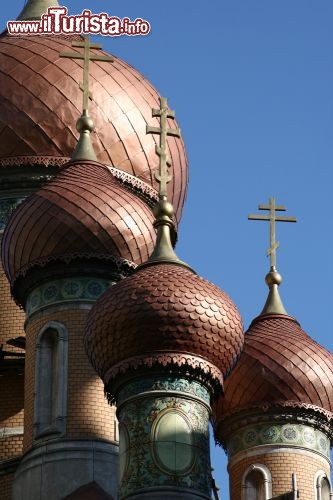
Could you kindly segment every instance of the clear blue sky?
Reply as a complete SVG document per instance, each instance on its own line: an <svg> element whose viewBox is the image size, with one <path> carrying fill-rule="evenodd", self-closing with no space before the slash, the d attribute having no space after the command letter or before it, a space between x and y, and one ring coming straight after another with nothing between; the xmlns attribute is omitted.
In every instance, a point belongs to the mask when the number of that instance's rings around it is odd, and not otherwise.
<svg viewBox="0 0 333 500"><path fill-rule="evenodd" d="M264 278L270 264L265 255L269 242L268 223L247 221L247 214L257 212L257 205L268 201L269 196L275 196L278 203L286 205L289 215L298 217L298 224L278 224L277 235L280 245L277 262L284 281L280 288L284 304L289 314L296 317L307 332L331 351L333 347L332 322L333 301L332 294L333 270L332 258L333 234L332 226L333 208L332 138L333 128L333 0L211 0L205 3L182 1L159 2L151 0L83 1L63 0L72 15L87 7L95 13L106 12L114 16L146 19L152 24L149 36L109 38L104 37L100 40L105 49L124 59L143 73L169 101L170 106L174 109L185 139L190 163L190 188L179 236L178 254L202 275L222 287L238 305L246 326L262 310L267 294ZM228 499L223 452L214 452L214 465L222 499ZM12 0L1 5L1 25L16 17L23 5L23 0Z"/></svg>

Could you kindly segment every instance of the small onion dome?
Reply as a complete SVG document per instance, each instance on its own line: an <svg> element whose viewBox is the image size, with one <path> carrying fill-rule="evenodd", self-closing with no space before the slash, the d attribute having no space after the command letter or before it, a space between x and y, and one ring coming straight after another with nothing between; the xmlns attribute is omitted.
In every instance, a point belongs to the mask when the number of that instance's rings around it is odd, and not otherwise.
<svg viewBox="0 0 333 500"><path fill-rule="evenodd" d="M0 168L13 164L13 157L17 157L16 164L21 165L49 164L50 158L54 165L60 165L62 158L70 158L77 142L78 135L75 127L78 111L82 109L82 94L79 89L82 78L82 60L59 57L60 52L82 51L71 46L71 42L84 40L80 35L58 35L14 36L4 32L0 37L0 61L1 73L0 96ZM158 159L155 153L156 137L146 134L146 124L158 126L158 118L151 118L151 109L158 107L159 95L155 88L134 68L115 56L114 63L95 61L90 65L90 83L92 98L89 111L95 125L95 131L92 135L92 142L98 161L109 165L135 176L157 190L157 182L154 175L158 165ZM169 196L175 208L176 221L180 220L187 189L187 159L183 140L168 136L167 143L172 164L171 171L173 178L169 185ZM94 54L109 54L91 49Z"/></svg>
<svg viewBox="0 0 333 500"><path fill-rule="evenodd" d="M108 260L110 256L139 264L147 259L153 249L156 236L153 226L154 217L149 206L117 181L106 166L92 161L72 161L50 182L25 200L12 215L4 233L2 244L2 256L4 268L13 290L14 296L20 293L16 286L17 277L24 276L30 269L43 266L49 262L60 261L68 263L78 258Z"/></svg>
<svg viewBox="0 0 333 500"><path fill-rule="evenodd" d="M226 417L234 415L243 410L258 408L265 410L278 407L311 408L330 415L333 411L333 358L331 354L316 342L302 330L298 322L290 316L282 314L263 314L254 320L245 336L244 349L235 368L225 384L225 394L215 409L215 420L218 428L219 423Z"/></svg>
<svg viewBox="0 0 333 500"><path fill-rule="evenodd" d="M129 277L110 288L93 307L88 317L85 336L85 345L88 356L96 371L104 381L106 389L112 399L112 381L120 373L143 365L184 366L186 371L199 369L208 371L207 376L215 382L220 390L223 381L221 375L225 376L233 366L243 344L243 335L242 320L236 307L228 296L216 286L198 276L189 268L173 263L160 263L140 267Z"/></svg>

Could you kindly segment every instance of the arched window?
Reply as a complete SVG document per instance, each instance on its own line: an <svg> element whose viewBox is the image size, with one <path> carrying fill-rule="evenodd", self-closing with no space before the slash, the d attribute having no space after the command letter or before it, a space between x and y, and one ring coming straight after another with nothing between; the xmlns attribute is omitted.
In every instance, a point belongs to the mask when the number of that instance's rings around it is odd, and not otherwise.
<svg viewBox="0 0 333 500"><path fill-rule="evenodd" d="M243 476L242 485L242 500L268 500L271 496L271 475L269 470L264 465L258 464L253 464L246 470Z"/></svg>
<svg viewBox="0 0 333 500"><path fill-rule="evenodd" d="M333 498L333 494L330 481L325 472L323 471L318 471L316 475L315 485L316 491L316 500L330 500Z"/></svg>
<svg viewBox="0 0 333 500"><path fill-rule="evenodd" d="M35 383L34 422L34 438L37 439L49 436L51 434L64 435L66 427L67 399L68 357L68 335L66 330L63 325L55 322L49 322L41 331L38 337L36 348Z"/></svg>

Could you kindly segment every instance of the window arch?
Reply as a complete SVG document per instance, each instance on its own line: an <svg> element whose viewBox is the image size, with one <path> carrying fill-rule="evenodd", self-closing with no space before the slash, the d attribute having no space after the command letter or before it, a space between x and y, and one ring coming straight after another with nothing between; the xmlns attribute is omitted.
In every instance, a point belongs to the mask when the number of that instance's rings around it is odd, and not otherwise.
<svg viewBox="0 0 333 500"><path fill-rule="evenodd" d="M38 337L36 347L35 382L34 419L34 438L37 439L47 437L52 434L63 435L66 429L67 403L68 356L68 333L64 326L56 322L51 322L43 327Z"/></svg>
<svg viewBox="0 0 333 500"><path fill-rule="evenodd" d="M253 464L246 470L243 476L242 483L242 500L267 500L271 497L272 491L272 487L271 474L268 468L261 464Z"/></svg>
<svg viewBox="0 0 333 500"><path fill-rule="evenodd" d="M315 478L316 500L330 500L333 498L333 494L332 490L331 483L327 475L324 471L318 471Z"/></svg>

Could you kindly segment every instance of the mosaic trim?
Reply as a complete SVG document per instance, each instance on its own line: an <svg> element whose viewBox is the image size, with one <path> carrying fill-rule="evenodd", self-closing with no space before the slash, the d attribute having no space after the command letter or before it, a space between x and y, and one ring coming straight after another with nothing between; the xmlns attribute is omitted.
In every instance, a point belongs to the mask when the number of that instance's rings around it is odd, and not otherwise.
<svg viewBox="0 0 333 500"><path fill-rule="evenodd" d="M218 394L223 386L223 376L220 370L211 363L198 356L176 352L166 352L162 354L156 354L145 356L136 356L125 360L115 365L104 374L105 392L110 404L114 404L115 400L115 382L119 377L119 375L132 370L136 370L142 367L146 369L154 367L172 368L175 377L185 374L189 377L197 380L210 390L212 395Z"/></svg>
<svg viewBox="0 0 333 500"><path fill-rule="evenodd" d="M108 280L105 280L93 278L78 278L76 279L68 279L56 280L49 282L34 289L28 296L26 307L26 313L29 315L47 306L62 303L77 301L83 301L94 302L109 288L112 283Z"/></svg>
<svg viewBox="0 0 333 500"><path fill-rule="evenodd" d="M117 397L117 402L118 406L122 404L128 398L150 391L182 392L192 397L198 398L210 406L210 394L206 387L196 381L190 381L183 378L162 377L157 379L158 378L151 378L141 379L128 383L119 393Z"/></svg>
<svg viewBox="0 0 333 500"><path fill-rule="evenodd" d="M14 198L5 198L0 200L0 231L4 230L11 215L16 208L24 201L26 197L16 197Z"/></svg>
<svg viewBox="0 0 333 500"><path fill-rule="evenodd" d="M300 424L288 424L282 425L258 424L241 430L233 434L232 438L227 445L227 451L229 459L240 451L247 450L256 446L265 445L279 445L291 447L301 447L321 454L328 458L330 454L330 442L327 436L319 430L309 426Z"/></svg>
<svg viewBox="0 0 333 500"><path fill-rule="evenodd" d="M143 386L141 381L129 383L129 387L124 387L121 395L139 394L139 396L125 401L117 410L117 414L121 431L120 440L120 460L122 464L122 478L120 486L120 497L126 497L132 494L158 488L173 487L191 489L210 498L210 458L208 425L210 412L206 404L198 400L184 398L168 394L169 389L182 391L186 390L191 396L193 391L202 395L207 393L205 388L198 389L200 384L189 382L184 379L174 379L166 377L152 383L152 379L148 379ZM180 420L188 423L189 438L184 446L189 446L188 453L191 457L187 468L177 471L168 471L161 460L161 455L158 451L164 443L155 440L158 435L157 428L168 416L178 415ZM160 392L157 394L153 392L157 386ZM175 442L171 440L168 446L172 446ZM142 395L141 389L145 390L145 396ZM122 441L122 436L127 438Z"/></svg>

